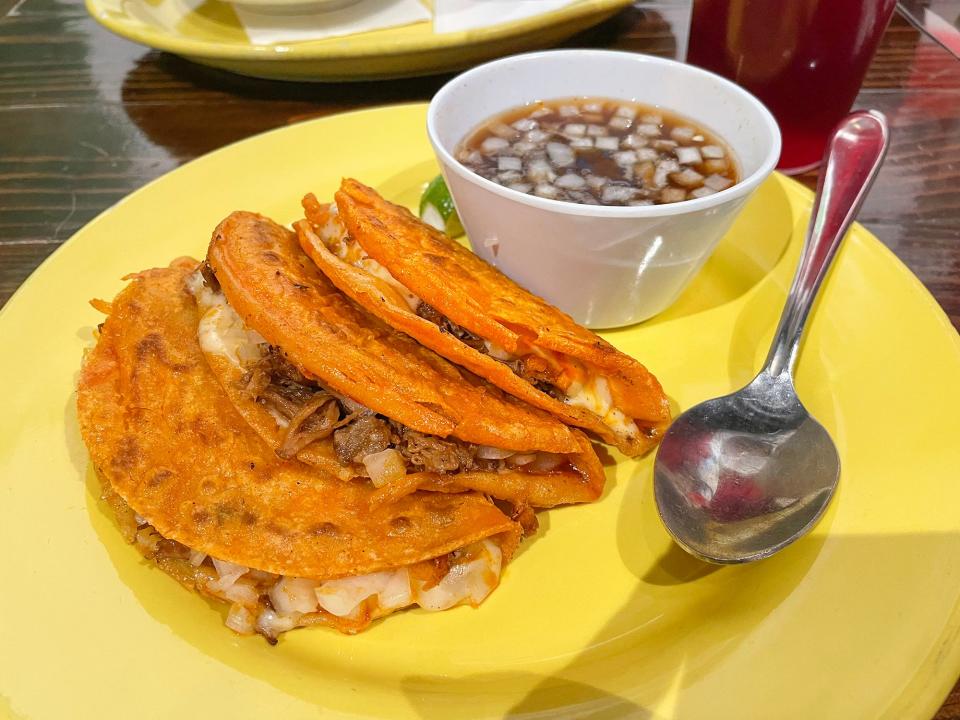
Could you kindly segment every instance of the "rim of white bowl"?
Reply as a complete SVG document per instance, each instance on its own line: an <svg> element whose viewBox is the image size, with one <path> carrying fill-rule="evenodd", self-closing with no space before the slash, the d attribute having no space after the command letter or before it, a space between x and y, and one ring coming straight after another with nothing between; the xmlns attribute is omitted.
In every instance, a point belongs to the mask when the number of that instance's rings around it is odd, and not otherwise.
<svg viewBox="0 0 960 720"><path fill-rule="evenodd" d="M547 50L513 55L484 63L458 75L446 83L431 99L427 115L427 131L430 142L451 170L464 179L505 198L541 209L570 215L592 217L647 218L674 216L711 208L749 194L773 171L779 158L781 147L781 137L778 125L772 114L758 98L729 80L707 70L674 60L639 53L607 50L571 49L567 50ZM758 169L729 188L708 196L667 204L643 206L617 206L589 205L543 198L513 190L482 177L467 168L455 158L439 139L436 128L436 116L449 96L463 80L487 72L494 66L508 65L521 61L529 62L541 57L580 56L584 55L605 56L616 62L626 62L670 66L692 75L705 76L722 87L758 113L770 139L770 146ZM487 118L482 117L475 122L477 126Z"/></svg>

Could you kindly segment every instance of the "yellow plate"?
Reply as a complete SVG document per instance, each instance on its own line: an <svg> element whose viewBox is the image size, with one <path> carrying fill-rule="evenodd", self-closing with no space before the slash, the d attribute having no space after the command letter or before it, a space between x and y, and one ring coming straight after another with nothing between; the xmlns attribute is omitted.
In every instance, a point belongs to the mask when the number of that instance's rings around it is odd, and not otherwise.
<svg viewBox="0 0 960 720"><path fill-rule="evenodd" d="M101 317L86 302L115 295L125 273L203 252L214 224L235 208L261 211L283 222L298 218L300 196L308 190L330 197L342 175L356 176L410 206L437 169L424 132L425 107L419 104L360 112L292 126L221 149L157 180L92 221L38 270L0 313L0 375L4 380L0 437L0 713L35 720L130 717L311 718L315 717L476 718L529 713L532 717L755 718L926 718L932 714L960 671L960 510L958 420L960 401L960 340L924 287L876 240L857 225L845 243L814 318L799 364L799 396L837 441L844 469L838 494L815 532L766 562L736 567L707 567L673 547L656 516L651 487L651 459L618 462L600 502L542 513L540 532L507 569L502 585L480 609L401 612L353 638L320 628L294 631L273 648L258 637L239 638L222 626L222 613L148 564L124 541L101 503L76 424L74 384L81 355ZM649 365L680 409L742 385L760 365L796 262L811 199L809 191L776 175L762 187L690 289L670 311L640 326L607 334L609 340Z"/></svg>
<svg viewBox="0 0 960 720"><path fill-rule="evenodd" d="M492 58L522 51L549 47L605 19L630 4L632 0L581 0L560 9L525 19L475 30L434 34L430 22L340 37L279 45L257 46L250 44L232 8L226 2L207 0L182 17L176 11L180 0L85 0L88 12L106 28L133 41L182 56L196 62L250 76L274 79L320 81L366 80L414 76L462 69Z"/></svg>

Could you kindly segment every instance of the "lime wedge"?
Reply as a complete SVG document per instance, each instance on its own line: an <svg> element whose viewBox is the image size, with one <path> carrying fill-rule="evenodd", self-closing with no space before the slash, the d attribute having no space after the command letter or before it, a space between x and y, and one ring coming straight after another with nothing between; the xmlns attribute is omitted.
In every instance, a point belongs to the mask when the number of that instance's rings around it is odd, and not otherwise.
<svg viewBox="0 0 960 720"><path fill-rule="evenodd" d="M427 186L420 199L419 213L422 220L435 228L444 232L451 237L457 237L464 234L464 230L458 215L451 196L442 175L437 175Z"/></svg>

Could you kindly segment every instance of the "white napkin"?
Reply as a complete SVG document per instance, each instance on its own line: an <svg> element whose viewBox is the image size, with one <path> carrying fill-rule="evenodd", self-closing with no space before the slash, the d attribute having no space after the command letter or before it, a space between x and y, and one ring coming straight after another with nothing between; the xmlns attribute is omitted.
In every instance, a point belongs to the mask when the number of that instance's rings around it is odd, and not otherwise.
<svg viewBox="0 0 960 720"><path fill-rule="evenodd" d="M149 26L157 26L173 34L177 34L177 27L184 17L203 4L204 0L167 0L154 4L147 3L140 0L106 0L103 5L114 12L125 12L129 17Z"/></svg>
<svg viewBox="0 0 960 720"><path fill-rule="evenodd" d="M434 17L433 28L435 33L447 33L475 29L519 20L548 12L573 4L576 0L434 0Z"/></svg>
<svg viewBox="0 0 960 720"><path fill-rule="evenodd" d="M276 13L255 11L248 7L234 6L236 14L252 44L260 45L311 40L341 36L406 25L430 20L431 14L419 0L363 0L355 4L336 10L299 14Z"/></svg>

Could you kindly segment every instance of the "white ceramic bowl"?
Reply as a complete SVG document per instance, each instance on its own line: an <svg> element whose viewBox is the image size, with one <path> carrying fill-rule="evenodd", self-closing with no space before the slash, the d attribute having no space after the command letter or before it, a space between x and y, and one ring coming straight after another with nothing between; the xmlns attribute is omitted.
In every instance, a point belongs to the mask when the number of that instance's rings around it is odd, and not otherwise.
<svg viewBox="0 0 960 720"><path fill-rule="evenodd" d="M572 315L578 321L595 328L624 326L650 317L669 307L701 266L749 197L774 168L780 153L780 134L773 116L755 97L724 78L686 64L645 55L601 50L558 50L512 56L478 66L452 79L434 97L428 110L428 134L474 251L524 286ZM738 159L741 181L728 189L706 197L673 204L637 207L590 206L546 199L511 190L479 176L458 162L453 153L466 135L493 115L531 102L576 96L590 96L631 100L681 114L725 141Z"/></svg>

